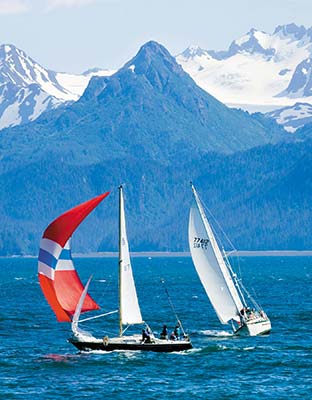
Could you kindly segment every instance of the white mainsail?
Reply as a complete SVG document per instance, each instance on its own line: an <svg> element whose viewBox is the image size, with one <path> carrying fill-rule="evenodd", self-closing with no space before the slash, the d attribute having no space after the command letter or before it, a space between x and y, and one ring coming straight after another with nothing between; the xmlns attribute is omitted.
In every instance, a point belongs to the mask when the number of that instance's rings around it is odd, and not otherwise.
<svg viewBox="0 0 312 400"><path fill-rule="evenodd" d="M232 319L239 321L239 312L243 307L243 305L236 288L230 273L226 265L207 218L195 188L192 186L195 201L190 210L189 225L189 243L192 259L200 279L221 323L225 324Z"/></svg>
<svg viewBox="0 0 312 400"><path fill-rule="evenodd" d="M122 187L120 187L120 248L119 260L120 266L120 308L121 312L120 313L121 323L126 325L129 324L138 324L143 322L137 296L131 265L128 242L127 238L124 205Z"/></svg>

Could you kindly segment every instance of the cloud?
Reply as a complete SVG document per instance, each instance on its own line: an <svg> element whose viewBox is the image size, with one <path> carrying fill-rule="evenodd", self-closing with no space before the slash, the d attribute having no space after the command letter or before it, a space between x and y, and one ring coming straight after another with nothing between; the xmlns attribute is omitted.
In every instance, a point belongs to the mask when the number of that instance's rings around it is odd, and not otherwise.
<svg viewBox="0 0 312 400"><path fill-rule="evenodd" d="M27 12L30 8L29 4L27 0L0 0L0 15L18 14Z"/></svg>

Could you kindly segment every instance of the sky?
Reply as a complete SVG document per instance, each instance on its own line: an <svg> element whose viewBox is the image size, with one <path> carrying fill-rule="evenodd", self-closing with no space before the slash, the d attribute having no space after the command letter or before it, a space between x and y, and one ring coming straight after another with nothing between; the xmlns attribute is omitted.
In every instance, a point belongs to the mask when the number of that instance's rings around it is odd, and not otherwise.
<svg viewBox="0 0 312 400"><path fill-rule="evenodd" d="M31 57L46 68L61 72L80 73L91 68L115 69L120 67L137 53L141 45L150 40L155 40L162 44L175 56L191 45L198 45L204 49L221 50L227 49L232 41L242 36L252 28L260 29L266 32L273 32L276 26L293 22L308 27L312 26L312 0L134 0L0 0L0 44L13 44L24 51Z"/></svg>

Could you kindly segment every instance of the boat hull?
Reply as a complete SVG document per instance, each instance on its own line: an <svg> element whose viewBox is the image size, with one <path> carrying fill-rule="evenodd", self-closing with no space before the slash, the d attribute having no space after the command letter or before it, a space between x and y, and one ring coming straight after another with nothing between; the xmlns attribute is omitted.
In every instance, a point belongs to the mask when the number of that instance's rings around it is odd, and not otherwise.
<svg viewBox="0 0 312 400"><path fill-rule="evenodd" d="M269 319L264 319L266 320L253 320L245 322L245 323L234 332L235 335L246 336L250 336L267 335L270 333L271 329L271 324Z"/></svg>
<svg viewBox="0 0 312 400"><path fill-rule="evenodd" d="M177 341L155 339L151 342L147 343L142 341L138 339L120 338L113 338L111 339L107 338L101 339L89 338L81 338L71 337L69 340L78 350L83 351L94 351L99 350L108 352L121 350L136 351L168 352L178 352L190 349L192 348L192 343L188 340L175 340Z"/></svg>

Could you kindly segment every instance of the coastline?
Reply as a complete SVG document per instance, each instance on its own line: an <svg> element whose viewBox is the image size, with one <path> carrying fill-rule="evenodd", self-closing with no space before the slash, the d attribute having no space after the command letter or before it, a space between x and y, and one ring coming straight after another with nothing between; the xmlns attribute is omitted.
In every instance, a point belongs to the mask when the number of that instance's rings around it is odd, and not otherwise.
<svg viewBox="0 0 312 400"><path fill-rule="evenodd" d="M312 250L301 250L303 251L295 250L263 250L259 251L239 250L237 251L229 252L229 256L254 257L259 256L263 257L264 256L270 257L275 256L285 256L289 257L294 256L312 256ZM169 257L191 257L190 252L178 252L152 251L150 252L130 252L131 257ZM73 256L82 258L87 257L113 257L111 258L118 257L118 252L97 252L84 254L82 253L73 254Z"/></svg>
<svg viewBox="0 0 312 400"><path fill-rule="evenodd" d="M232 251L228 253L229 258L232 256L249 257L312 257L312 250L253 250L239 250L237 251ZM131 257L135 258L144 257L150 258L171 257L191 257L190 252L181 252L152 251L148 252L130 252ZM89 253L73 253L74 258L118 258L118 252L91 252ZM37 255L10 255L6 256L0 256L0 259L5 258L37 258Z"/></svg>

